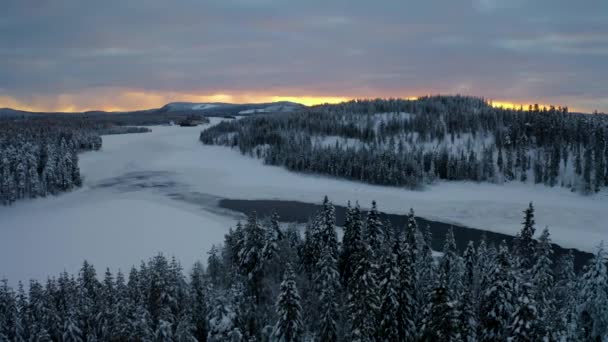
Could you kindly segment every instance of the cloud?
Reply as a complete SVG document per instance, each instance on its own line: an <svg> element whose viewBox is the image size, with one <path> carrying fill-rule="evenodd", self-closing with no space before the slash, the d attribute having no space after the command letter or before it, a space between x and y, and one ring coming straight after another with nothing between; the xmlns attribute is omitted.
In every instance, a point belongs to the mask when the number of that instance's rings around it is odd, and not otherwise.
<svg viewBox="0 0 608 342"><path fill-rule="evenodd" d="M536 99L543 103L572 101L585 94L585 108L608 111L603 99L608 90L607 38L608 24L608 4L602 0L589 0L584 4L563 0L448 0L429 2L314 0L297 2L284 0L176 0L168 4L165 0L84 2L77 0L4 0L0 20L0 106L7 106L9 97L22 106L90 108L103 108L119 104L103 104L118 97L124 108L144 107L160 101L218 94L317 97L348 97L416 96L431 93L458 92L513 101ZM152 97L122 96L130 92L153 95Z"/></svg>

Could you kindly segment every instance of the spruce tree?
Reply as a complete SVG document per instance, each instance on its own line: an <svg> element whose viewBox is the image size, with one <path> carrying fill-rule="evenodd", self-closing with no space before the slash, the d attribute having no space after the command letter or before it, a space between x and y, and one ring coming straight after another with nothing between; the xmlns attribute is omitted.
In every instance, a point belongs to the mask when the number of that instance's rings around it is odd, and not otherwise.
<svg viewBox="0 0 608 342"><path fill-rule="evenodd" d="M513 305L515 297L515 281L512 269L512 263L507 245L503 240L500 247L496 267L491 271L489 287L484 291L481 301L481 311L483 314L480 318L480 332L479 337L480 341L490 341L505 340L508 335L508 330L513 312Z"/></svg>
<svg viewBox="0 0 608 342"><path fill-rule="evenodd" d="M479 282L477 278L475 254L476 254L475 248L473 242L470 240L463 254L464 264L464 269L461 299L459 306L460 310L459 319L459 329L463 341L468 342L473 342L477 340L477 335L478 321L476 303L477 299L476 294L477 287Z"/></svg>
<svg viewBox="0 0 608 342"><path fill-rule="evenodd" d="M321 341L338 341L338 329L337 322L339 301L338 303L339 278L339 274L337 270L336 261L333 257L329 246L326 246L320 259L318 268L320 272L316 280L317 286L319 292L320 316L318 338Z"/></svg>
<svg viewBox="0 0 608 342"><path fill-rule="evenodd" d="M451 301L448 289L448 281L446 271L441 269L438 283L436 287L433 291L430 297L429 308L422 329L422 333L421 340L430 342L433 341L461 341L461 336L459 328L457 304L453 301Z"/></svg>
<svg viewBox="0 0 608 342"><path fill-rule="evenodd" d="M274 327L273 335L276 340L282 342L292 342L301 341L303 334L300 301L300 297L296 286L295 275L289 264L285 273L283 281L280 287L280 293L276 305L278 319Z"/></svg>
<svg viewBox="0 0 608 342"><path fill-rule="evenodd" d="M393 248L391 252L387 253L381 266L382 272L379 285L380 291L379 295L380 299L380 315L378 319L379 325L377 336L380 341L399 341L401 331L403 322L400 320L399 293L400 279L398 257L400 250L400 243L399 239L395 239Z"/></svg>
<svg viewBox="0 0 608 342"><path fill-rule="evenodd" d="M608 338L608 275L606 258L603 241L599 246L597 251L593 259L584 272L581 282L580 296L579 321L578 325L580 330L579 334L579 338L585 340L597 340L602 341Z"/></svg>
<svg viewBox="0 0 608 342"><path fill-rule="evenodd" d="M514 307L514 312L509 329L509 341L518 342L522 342L541 341L543 338L543 333L540 324L539 316L537 311L537 307L531 292L532 284L526 282L526 283L521 284L521 292Z"/></svg>
<svg viewBox="0 0 608 342"><path fill-rule="evenodd" d="M555 285L554 281L552 255L553 253L548 228L545 228L542 233L537 244L535 254L535 263L531 272L531 279L533 287L532 296L537 306L537 313L540 323L538 329L542 329L545 335L549 335L553 333L552 329L557 323L557 309L555 305L554 294Z"/></svg>
<svg viewBox="0 0 608 342"><path fill-rule="evenodd" d="M528 270L532 267L535 248L535 242L533 238L535 231L534 208L531 202L528 208L524 212L524 220L522 229L518 235L515 247L515 251L519 259L519 261L523 270Z"/></svg>
<svg viewBox="0 0 608 342"><path fill-rule="evenodd" d="M361 230L357 231L357 227L354 225L355 215L355 209L351 207L350 200L347 205L344 225L343 230L343 234L338 265L341 282L344 288L346 288L350 280L350 278L353 272L351 260L355 251L356 241L361 238Z"/></svg>
<svg viewBox="0 0 608 342"><path fill-rule="evenodd" d="M381 221L379 215L376 202L372 200L372 206L367 216L364 238L366 240L374 254L374 257L377 263L381 260L383 245L384 247L384 239L385 241L383 226Z"/></svg>
<svg viewBox="0 0 608 342"><path fill-rule="evenodd" d="M208 330L207 320L208 310L207 302L208 298L207 293L208 291L205 280L205 276L203 266L200 262L195 263L190 276L190 297L192 301L191 311L192 313L192 322L194 329L194 336L198 341L203 341L207 338Z"/></svg>
<svg viewBox="0 0 608 342"><path fill-rule="evenodd" d="M376 334L379 305L377 271L378 273L378 266L374 261L373 253L370 246L364 241L360 241L355 255L354 266L355 267L350 286L350 291L348 297L348 307L350 327L350 341L368 341L373 339Z"/></svg>

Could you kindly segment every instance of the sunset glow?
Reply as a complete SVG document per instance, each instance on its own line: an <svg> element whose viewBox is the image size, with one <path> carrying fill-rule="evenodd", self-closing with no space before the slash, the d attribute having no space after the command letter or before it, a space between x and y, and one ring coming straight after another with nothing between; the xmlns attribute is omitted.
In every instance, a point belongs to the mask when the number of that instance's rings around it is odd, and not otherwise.
<svg viewBox="0 0 608 342"><path fill-rule="evenodd" d="M170 102L184 102L207 103L213 102L236 103L265 103L283 101L289 101L309 106L328 103L338 103L360 98L374 98L378 96L358 96L354 97L338 96L305 95L301 96L293 95L275 95L260 93L236 93L221 92L205 95L187 93L169 92L165 93L136 90L101 89L73 94L63 94L56 97L34 96L25 100L20 100L7 96L0 96L0 108L4 107L33 112L80 112L94 110L113 112L159 108ZM489 104L496 108L515 109L522 107L526 111L534 102L520 102L500 100L490 100ZM393 96L404 99L415 100L419 96ZM538 104L541 108L550 106L545 104Z"/></svg>

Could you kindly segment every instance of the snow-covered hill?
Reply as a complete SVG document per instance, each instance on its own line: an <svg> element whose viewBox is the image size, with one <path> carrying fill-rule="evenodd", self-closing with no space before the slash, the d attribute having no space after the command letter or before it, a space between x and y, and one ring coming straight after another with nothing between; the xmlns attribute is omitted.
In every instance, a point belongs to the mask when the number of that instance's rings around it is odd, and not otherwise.
<svg viewBox="0 0 608 342"><path fill-rule="evenodd" d="M177 112L189 111L192 112L218 112L244 115L258 113L285 112L292 112L304 108L302 104L284 101L282 102L269 103L249 104L214 103L173 102L166 105L161 108L160 111Z"/></svg>

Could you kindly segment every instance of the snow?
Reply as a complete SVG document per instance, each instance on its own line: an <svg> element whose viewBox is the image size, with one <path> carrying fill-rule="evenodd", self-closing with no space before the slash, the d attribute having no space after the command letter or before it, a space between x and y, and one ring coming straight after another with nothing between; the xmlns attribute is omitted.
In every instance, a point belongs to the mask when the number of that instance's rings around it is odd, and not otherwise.
<svg viewBox="0 0 608 342"><path fill-rule="evenodd" d="M219 106L220 105L216 104L200 103L202 104L197 104L192 107L193 110L204 110L214 108Z"/></svg>
<svg viewBox="0 0 608 342"><path fill-rule="evenodd" d="M180 102L173 102L164 106L171 111L190 110L206 110L225 106L228 104L218 103L200 103Z"/></svg>
<svg viewBox="0 0 608 342"><path fill-rule="evenodd" d="M329 147L334 147L338 142L343 149L352 148L357 148L367 145L360 140L356 138L346 138L338 136L330 135L328 136L312 136L311 140L314 146Z"/></svg>
<svg viewBox="0 0 608 342"><path fill-rule="evenodd" d="M549 226L554 243L593 252L600 240L608 240L608 194L604 192L586 197L559 187L513 183L504 185L463 182L441 182L422 191L412 191L395 187L377 186L327 177L294 173L280 167L264 165L260 160L241 155L238 151L226 147L202 145L198 140L202 127L157 126L149 133L105 136L102 151L85 153L80 156L80 165L84 180L84 187L74 192L50 198L21 202L11 207L0 207L0 277L8 277L12 282L32 278L43 279L64 270L75 272L85 258L102 270L107 266L124 271L159 252L176 256L188 269L196 259L202 258L213 243L222 243L224 234L237 220L214 207L217 198L252 199L276 199L320 203L326 193L335 204L345 205L348 200L358 200L362 206L368 206L373 198L378 201L379 209L388 213L405 213L413 206L418 216L514 235L519 229L525 207L530 200L535 203L537 228ZM182 201L173 199L174 194L181 194ZM213 125L222 119L211 118Z"/></svg>
<svg viewBox="0 0 608 342"><path fill-rule="evenodd" d="M292 112L299 108L295 105L290 103L278 103L262 108L254 109L250 109L239 111L238 115L239 114L252 114L258 113L281 112Z"/></svg>
<svg viewBox="0 0 608 342"><path fill-rule="evenodd" d="M97 267L98 274L108 267L128 273L130 267L161 252L169 256L176 256L187 269L197 260L206 258L205 254L212 244L222 242L224 234L233 222L227 218L203 211L198 211L171 200L149 196L143 193L118 194L111 191L85 189L54 198L37 200L2 211L1 226L3 239L0 243L0 278L7 278L13 283L19 280L26 281L33 278L43 280L49 275L56 275L64 270L75 274L85 259Z"/></svg>

